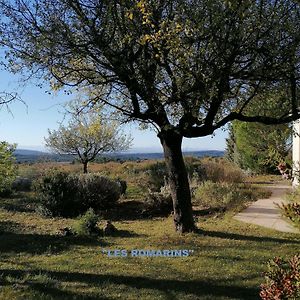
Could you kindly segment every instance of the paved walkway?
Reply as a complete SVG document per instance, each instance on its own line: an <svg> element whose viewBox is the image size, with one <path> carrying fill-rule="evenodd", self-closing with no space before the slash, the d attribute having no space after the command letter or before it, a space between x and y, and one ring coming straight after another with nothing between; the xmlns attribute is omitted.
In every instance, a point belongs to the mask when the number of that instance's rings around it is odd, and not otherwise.
<svg viewBox="0 0 300 300"><path fill-rule="evenodd" d="M261 199L253 203L247 208L243 211L237 214L234 218L240 221L274 229L280 231L284 232L288 232L299 233L299 231L286 221L282 218L279 208L275 205L285 202L284 197L287 191L291 189L291 187L282 183L276 183L265 186L272 191L271 197L267 199Z"/></svg>

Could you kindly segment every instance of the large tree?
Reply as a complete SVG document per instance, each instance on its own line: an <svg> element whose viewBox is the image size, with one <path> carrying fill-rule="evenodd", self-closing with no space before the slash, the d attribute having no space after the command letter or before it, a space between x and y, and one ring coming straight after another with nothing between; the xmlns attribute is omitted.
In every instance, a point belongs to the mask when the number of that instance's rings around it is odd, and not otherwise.
<svg viewBox="0 0 300 300"><path fill-rule="evenodd" d="M227 140L227 154L228 159L238 164L241 168L250 170L257 173L271 173L278 172L277 167L280 163L286 163L291 164L291 150L292 130L290 126L286 124L274 125L266 125L258 123L248 123L235 121L230 130L230 136Z"/></svg>
<svg viewBox="0 0 300 300"><path fill-rule="evenodd" d="M163 149L168 170L174 208L175 229L180 232L195 230L192 210L190 189L181 149L182 137L193 138L209 135L230 121L261 122L267 124L277 124L291 121L300 117L298 107L300 19L299 4L291 0L244 0L42 0L38 1L8 0L0 1L3 14L1 27L2 41L8 49L7 56L14 71L29 70L39 77L50 81L53 88L72 87L89 89L90 103L101 102L118 111L128 120L135 120L153 125L157 130ZM264 100L265 93L276 91L277 97L274 105L281 108L282 114L277 118L270 113L274 107L269 106L255 114L250 114L247 108Z"/></svg>
<svg viewBox="0 0 300 300"><path fill-rule="evenodd" d="M103 153L126 150L129 148L131 141L130 137L126 136L123 132L121 132L117 123L103 119L97 112L89 111L88 113L82 114L73 114L67 126L62 125L56 130L48 130L48 137L45 138L46 143L46 147L59 154L68 154L78 156L79 159L83 166L83 173L88 173L88 163L94 160L99 155Z"/></svg>

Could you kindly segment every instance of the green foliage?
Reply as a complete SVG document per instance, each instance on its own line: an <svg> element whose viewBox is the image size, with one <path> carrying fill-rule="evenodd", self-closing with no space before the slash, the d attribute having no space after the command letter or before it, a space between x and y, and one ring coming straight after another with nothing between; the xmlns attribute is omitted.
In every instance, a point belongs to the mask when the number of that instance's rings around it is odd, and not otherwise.
<svg viewBox="0 0 300 300"><path fill-rule="evenodd" d="M106 209L112 207L116 203L120 196L120 187L118 183L111 180L98 174L69 174L62 172L52 171L36 182L35 187L37 194L37 199L41 206L39 210L47 215L58 216L72 217L77 216L90 208L97 210Z"/></svg>
<svg viewBox="0 0 300 300"><path fill-rule="evenodd" d="M37 193L37 201L41 204L41 208L38 208L40 212L47 212L46 215L50 214L54 216L77 216L80 212L80 203L78 203L78 199L76 196L76 188L77 190L76 182L73 181L74 178L68 176L68 174L64 172L54 170L50 170L49 172L35 182L34 183L34 188Z"/></svg>
<svg viewBox="0 0 300 300"><path fill-rule="evenodd" d="M168 175L166 165L164 161L159 161L146 167L145 169L147 176L146 180L147 182L147 187L154 191L159 192L162 187L168 184ZM190 157L185 157L185 163L189 179L191 180L197 178L198 181L206 179L206 170L199 159Z"/></svg>
<svg viewBox="0 0 300 300"><path fill-rule="evenodd" d="M260 294L261 299L266 300L282 299L291 300L300 298L300 255L295 255L288 261L282 258L277 257L270 261L267 266L267 270L265 274L266 283L262 284Z"/></svg>
<svg viewBox="0 0 300 300"><path fill-rule="evenodd" d="M127 187L127 182L125 180L121 180L119 177L117 180L117 184L118 183L120 187L120 191L121 195L124 195L126 193Z"/></svg>
<svg viewBox="0 0 300 300"><path fill-rule="evenodd" d="M235 119L252 119L247 113L247 108L265 102L264 98L271 92L276 100L255 115L259 121L277 122L269 116L275 107L281 107L282 113L278 120L287 121L298 117L293 110L293 116L288 115L296 103L297 97L291 97L292 78L297 77L299 57L298 53L299 5L291 1L284 1L244 2L200 0L196 1L120 1L117 6L112 0L103 5L102 1L86 5L82 2L51 1L41 0L38 5L29 1L26 6L27 15L23 13L24 5L21 1L2 1L1 41L7 48L7 58L12 71L17 72L25 68L32 72L45 75L54 90L65 89L64 85L75 87L88 96L86 105L103 104L123 115L126 120L137 120L149 124L154 123L162 130L167 131L171 128L186 137L196 137L209 134L229 121ZM90 46L82 52L82 44Z"/></svg>
<svg viewBox="0 0 300 300"><path fill-rule="evenodd" d="M120 197L121 191L120 185L115 181L95 173L91 173L89 174L76 174L68 175L71 177L77 182L78 195L78 199L81 199L82 204L85 206L85 210L91 207L96 210L108 209L114 206L117 202Z"/></svg>
<svg viewBox="0 0 300 300"><path fill-rule="evenodd" d="M282 162L291 163L290 152L291 148L290 143L292 130L288 125L265 125L257 123L234 122L230 134L231 139L227 140L227 152L230 159L244 169L248 169L257 173L273 173L277 171L277 165ZM232 143L234 143L234 146L232 150Z"/></svg>
<svg viewBox="0 0 300 300"><path fill-rule="evenodd" d="M99 232L99 230L97 226L97 222L99 221L99 217L98 216L92 208L89 208L84 215L80 217L74 225L73 230L76 234L84 236L88 236L92 234L95 234Z"/></svg>
<svg viewBox="0 0 300 300"><path fill-rule="evenodd" d="M0 142L0 194L7 194L11 192L11 186L16 177L17 167L16 169L15 159L13 155L13 153L16 147L16 145L12 145L4 141Z"/></svg>
<svg viewBox="0 0 300 300"><path fill-rule="evenodd" d="M231 210L235 210L241 208L246 202L257 200L258 196L262 196L262 194L258 192L252 187L242 184L220 182L204 181L194 192L194 199L193 203L211 211L217 210L220 211Z"/></svg>
<svg viewBox="0 0 300 300"><path fill-rule="evenodd" d="M12 184L12 189L18 191L30 191L32 186L32 180L29 178L28 178L17 176L13 183Z"/></svg>
<svg viewBox="0 0 300 300"><path fill-rule="evenodd" d="M166 166L165 162L161 161L158 161L157 163L151 164L146 172L147 172L149 178L148 182L148 186L153 190L155 191L159 191L161 187L165 185L168 177Z"/></svg>
<svg viewBox="0 0 300 300"><path fill-rule="evenodd" d="M95 159L99 153L108 152L119 151L128 149L131 143L131 139L120 131L118 124L116 122L104 121L98 111L90 111L80 115L73 114L72 117L67 126L61 125L58 130L48 130L48 137L45 139L47 147L59 154L69 154L78 156L84 167L83 172L87 173L87 164Z"/></svg>
<svg viewBox="0 0 300 300"><path fill-rule="evenodd" d="M300 229L300 203L289 203L287 204L282 204L279 206L281 210L283 215L288 218L288 219L294 223L294 225Z"/></svg>
<svg viewBox="0 0 300 300"><path fill-rule="evenodd" d="M203 160L202 164L202 168L206 171L204 172L206 175L206 179L214 182L218 182L237 183L243 182L244 178L244 174L242 170L234 164L230 163L225 160L221 158L222 159L207 159Z"/></svg>
<svg viewBox="0 0 300 300"><path fill-rule="evenodd" d="M230 123L228 127L228 137L226 140L226 146L225 157L229 162L234 163L238 165L239 159L238 155L239 155L237 150L236 139L232 124Z"/></svg>
<svg viewBox="0 0 300 300"><path fill-rule="evenodd" d="M148 192L143 203L143 215L146 216L168 216L173 210L173 206L172 199L169 186L162 186L159 192L155 192L151 191Z"/></svg>
<svg viewBox="0 0 300 300"><path fill-rule="evenodd" d="M287 194L286 198L288 202L289 203L280 203L282 204L277 206L281 209L281 211L282 215L289 219L299 230L300 228L300 188L296 188L298 189L295 189L291 192Z"/></svg>
<svg viewBox="0 0 300 300"><path fill-rule="evenodd" d="M234 164L230 163L222 158L207 158L199 159L191 157L185 157L185 163L190 183L192 189L200 183L206 180L210 180L214 182L221 182L238 183L244 181L244 175L242 170ZM147 182L147 187L149 187L152 191L159 192L162 187L168 184L168 176L165 163L160 161L146 167L145 169L147 177L143 179Z"/></svg>

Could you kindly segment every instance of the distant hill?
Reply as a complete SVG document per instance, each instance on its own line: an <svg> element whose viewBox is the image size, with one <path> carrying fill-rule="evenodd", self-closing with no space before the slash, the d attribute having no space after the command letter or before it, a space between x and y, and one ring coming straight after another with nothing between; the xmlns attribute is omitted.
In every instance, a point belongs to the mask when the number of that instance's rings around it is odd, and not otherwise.
<svg viewBox="0 0 300 300"><path fill-rule="evenodd" d="M31 155L35 156L44 155L48 155L50 154L45 152L33 150L21 149L16 149L14 152L15 155L18 156L24 156L22 155L26 156Z"/></svg>
<svg viewBox="0 0 300 300"><path fill-rule="evenodd" d="M48 153L40 151L31 150L23 149L18 149L14 152L17 162L22 163L26 163L24 162L31 163L41 161L68 162L72 161L77 157L70 155L60 155ZM103 160L103 158L107 160L136 160L159 159L163 159L163 153L108 153L100 156L98 160ZM183 152L184 156L203 157L207 156L216 157L220 157L224 155L224 151L214 150L202 150L200 151L191 151Z"/></svg>
<svg viewBox="0 0 300 300"><path fill-rule="evenodd" d="M31 163L41 161L69 161L71 162L74 158L73 156L69 155L59 155L40 151L23 149L15 149L14 154L18 163Z"/></svg>
<svg viewBox="0 0 300 300"><path fill-rule="evenodd" d="M163 159L163 153L110 153L112 154L108 154L104 155L104 157L127 160L133 160L154 159ZM183 152L184 157L185 156L202 157L208 156L215 157L220 157L224 155L224 151L214 150L203 150L201 151L189 151Z"/></svg>

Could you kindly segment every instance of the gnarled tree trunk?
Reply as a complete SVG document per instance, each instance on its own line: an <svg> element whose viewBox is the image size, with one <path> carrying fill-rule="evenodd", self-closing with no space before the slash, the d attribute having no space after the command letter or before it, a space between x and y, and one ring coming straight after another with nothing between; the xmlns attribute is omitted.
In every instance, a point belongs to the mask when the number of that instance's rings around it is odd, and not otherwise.
<svg viewBox="0 0 300 300"><path fill-rule="evenodd" d="M194 222L192 211L191 196L189 183L188 176L183 158L181 146L182 146L182 136L172 131L158 133L159 138L163 147L164 155L169 177L169 181L173 203L174 215L174 223L176 231L183 233L193 231L196 229Z"/></svg>
<svg viewBox="0 0 300 300"><path fill-rule="evenodd" d="M88 163L89 162L85 161L83 163L83 172L84 174L88 173L87 167Z"/></svg>

